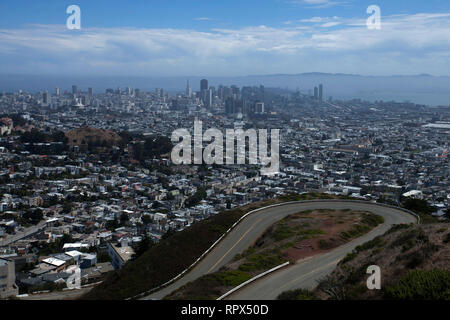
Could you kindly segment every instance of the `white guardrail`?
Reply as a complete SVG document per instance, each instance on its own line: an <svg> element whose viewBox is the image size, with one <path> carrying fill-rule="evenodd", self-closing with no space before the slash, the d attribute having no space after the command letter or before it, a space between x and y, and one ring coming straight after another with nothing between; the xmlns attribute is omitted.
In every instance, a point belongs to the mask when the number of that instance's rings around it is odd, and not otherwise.
<svg viewBox="0 0 450 320"><path fill-rule="evenodd" d="M280 269L290 264L287 262L283 264L273 268L258 275L244 282L226 293L217 299L215 300L221 300L225 298L238 290L254 281Z"/></svg>
<svg viewBox="0 0 450 320"><path fill-rule="evenodd" d="M124 300L129 300L136 299L140 298L155 292L165 287L174 282L180 278L189 271L199 262L229 233L243 220L249 215L257 212L275 207L293 204L309 203L322 202L341 202L360 203L369 204L387 207L403 211L408 213L412 215L417 218L419 225L420 223L420 217L412 211L402 208L382 203L376 203L362 200L332 199L318 199L316 200L308 200L294 201L279 203L260 208L250 211L244 215L237 221L208 249L193 263L187 268L178 275L170 280L159 286L142 293L126 299Z"/></svg>

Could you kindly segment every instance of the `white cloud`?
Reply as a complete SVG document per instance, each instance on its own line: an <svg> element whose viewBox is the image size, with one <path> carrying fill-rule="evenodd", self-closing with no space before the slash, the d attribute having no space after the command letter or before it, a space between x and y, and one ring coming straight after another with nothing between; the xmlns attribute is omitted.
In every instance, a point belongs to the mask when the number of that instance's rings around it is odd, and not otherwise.
<svg viewBox="0 0 450 320"><path fill-rule="evenodd" d="M212 18L204 17L197 17L199 18L195 18L194 20L199 21L210 21L214 20Z"/></svg>
<svg viewBox="0 0 450 320"><path fill-rule="evenodd" d="M421 73L450 74L450 61L447 56L450 51L450 14L424 14L383 17L381 30L367 30L364 19L346 19L335 17L316 17L304 20L305 25L290 24L282 28L274 28L263 25L238 29L215 29L205 32L183 29L94 28L89 28L78 31L70 31L61 26L36 25L18 29L0 29L0 69L4 73L82 73L140 75L179 75L194 74L241 75L245 74L290 73L309 71L386 74L399 73Z"/></svg>
<svg viewBox="0 0 450 320"><path fill-rule="evenodd" d="M336 6L341 5L347 4L348 2L335 1L329 0L292 0L289 2L296 4L305 5L311 8L319 9L324 8L328 8Z"/></svg>

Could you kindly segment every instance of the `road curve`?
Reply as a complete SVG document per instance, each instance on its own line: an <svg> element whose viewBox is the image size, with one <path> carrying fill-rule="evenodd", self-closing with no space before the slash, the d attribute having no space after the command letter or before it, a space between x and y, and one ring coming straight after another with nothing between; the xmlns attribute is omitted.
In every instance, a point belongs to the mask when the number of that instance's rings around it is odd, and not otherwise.
<svg viewBox="0 0 450 320"><path fill-rule="evenodd" d="M331 201L321 201L288 203L283 205L266 208L249 215L243 220L207 255L187 274L172 284L142 299L161 299L186 284L202 276L216 271L231 261L236 254L241 253L253 244L264 232L271 225L287 216L301 211L317 209L330 209L334 210L345 209L368 211L385 217L385 223L369 233L326 254L308 259L265 278L261 279L233 294L227 299L244 299L248 300L275 299L281 292L295 288L304 287L312 287L316 284L316 280L333 270L337 263L341 259L356 246L384 233L394 224L407 223L417 223L416 218L402 210L383 206L368 202L357 202L341 200Z"/></svg>

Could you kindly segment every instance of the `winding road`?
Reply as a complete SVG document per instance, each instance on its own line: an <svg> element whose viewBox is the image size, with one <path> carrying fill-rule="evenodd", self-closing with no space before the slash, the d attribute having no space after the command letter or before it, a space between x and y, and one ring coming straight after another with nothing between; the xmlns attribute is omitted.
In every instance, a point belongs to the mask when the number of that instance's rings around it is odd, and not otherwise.
<svg viewBox="0 0 450 320"><path fill-rule="evenodd" d="M254 243L271 225L287 216L301 211L319 209L329 209L336 210L347 209L371 212L384 217L385 222L367 234L328 253L303 260L295 264L256 281L236 292L226 299L231 300L273 300L283 291L300 288L313 288L316 284L317 280L329 273L336 267L337 263L357 246L374 238L379 235L384 234L393 224L410 223L417 223L416 217L398 208L389 207L369 202L338 200L327 200L323 201L317 200L282 204L261 209L249 215L243 220L225 237L188 273L170 285L142 299L161 299L186 284L197 279L202 276L216 271L232 260L235 255L244 251Z"/></svg>

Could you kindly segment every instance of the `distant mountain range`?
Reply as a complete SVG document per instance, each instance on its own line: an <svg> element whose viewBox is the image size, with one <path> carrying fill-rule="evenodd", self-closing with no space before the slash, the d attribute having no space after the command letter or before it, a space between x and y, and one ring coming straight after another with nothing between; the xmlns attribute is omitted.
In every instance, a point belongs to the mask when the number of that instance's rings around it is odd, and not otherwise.
<svg viewBox="0 0 450 320"><path fill-rule="evenodd" d="M53 92L56 87L70 91L73 84L77 85L81 90L85 90L89 87L93 87L95 92L103 92L107 88L130 87L145 90L152 90L158 87L170 92L184 91L188 79L193 90L199 90L199 83L202 78L208 78L210 86L227 85L247 86L260 85L272 88L280 88L292 90L299 90L303 93L313 92L314 87L323 84L324 88L324 96L342 99L360 98L372 101L376 100L395 101L407 101L434 106L439 105L450 106L450 76L434 76L427 74L412 75L370 76L347 74L313 73L289 74L255 75L232 77L202 77L198 76L184 77L151 77L101 76L83 76L23 75L0 75L0 92L11 92L19 89L36 92L46 90Z"/></svg>

